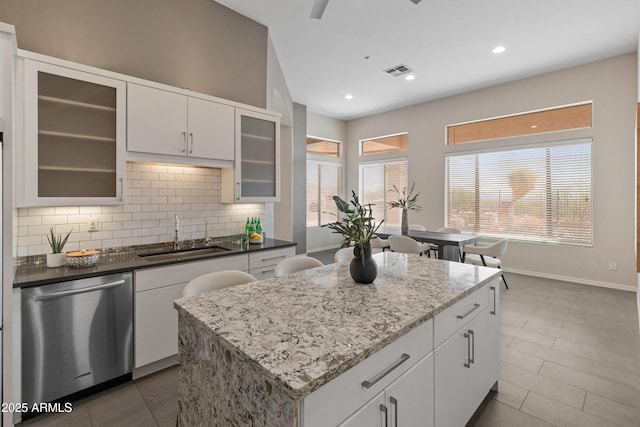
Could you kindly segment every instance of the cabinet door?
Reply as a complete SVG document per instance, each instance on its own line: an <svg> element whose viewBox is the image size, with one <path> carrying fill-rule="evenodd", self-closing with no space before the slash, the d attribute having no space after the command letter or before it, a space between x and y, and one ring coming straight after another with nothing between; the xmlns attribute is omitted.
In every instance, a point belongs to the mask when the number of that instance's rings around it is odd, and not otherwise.
<svg viewBox="0 0 640 427"><path fill-rule="evenodd" d="M188 155L194 157L233 161L235 148L234 132L235 128L234 124L235 114L234 107L196 98L188 97Z"/></svg>
<svg viewBox="0 0 640 427"><path fill-rule="evenodd" d="M345 421L338 426L343 427L384 427L388 426L389 409L385 401L385 393L382 392L362 407Z"/></svg>
<svg viewBox="0 0 640 427"><path fill-rule="evenodd" d="M137 368L173 355L178 354L178 315L173 306L174 300L181 298L182 290L187 284L183 283L135 293L135 325L134 366Z"/></svg>
<svg viewBox="0 0 640 427"><path fill-rule="evenodd" d="M132 151L170 155L187 156L187 96L136 84L128 83L127 88L127 116L128 120L127 135L127 150Z"/></svg>
<svg viewBox="0 0 640 427"><path fill-rule="evenodd" d="M432 353L423 359L387 388L386 395L386 404L389 409L389 425L394 427L409 426L434 427L434 357Z"/></svg>
<svg viewBox="0 0 640 427"><path fill-rule="evenodd" d="M121 204L123 199L125 162L124 157L124 147L126 135L126 86L124 82L51 64L24 59L24 72L21 77L24 88L24 145L18 155L18 162L23 161L23 167L18 167L17 190L17 205L22 206L43 206L105 204Z"/></svg>
<svg viewBox="0 0 640 427"><path fill-rule="evenodd" d="M470 358L471 343L466 327L455 333L439 347L434 351L435 401L435 426L440 427L465 425L471 415L467 408L466 397L468 371L471 369Z"/></svg>
<svg viewBox="0 0 640 427"><path fill-rule="evenodd" d="M472 363L471 368L468 372L469 378L467 385L469 394L468 400L474 412L498 379L499 373L499 336L498 315L491 314L493 310L487 309L467 326L472 333L471 338Z"/></svg>
<svg viewBox="0 0 640 427"><path fill-rule="evenodd" d="M236 109L236 119L235 170L230 172L223 170L223 190L221 195L222 201L227 203L248 202L279 202L280 192L279 176L280 172L280 126L278 117L246 110Z"/></svg>

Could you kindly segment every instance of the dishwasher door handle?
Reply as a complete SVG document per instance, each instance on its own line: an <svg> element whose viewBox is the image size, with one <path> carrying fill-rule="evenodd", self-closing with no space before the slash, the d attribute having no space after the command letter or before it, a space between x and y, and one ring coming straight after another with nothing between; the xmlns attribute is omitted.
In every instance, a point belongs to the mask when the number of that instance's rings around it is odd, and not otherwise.
<svg viewBox="0 0 640 427"><path fill-rule="evenodd" d="M124 279L100 285L87 287L78 289L74 289L66 291L54 292L46 294L35 295L31 298L35 301L40 301L52 299L67 296L107 289L119 286L126 283Z"/></svg>

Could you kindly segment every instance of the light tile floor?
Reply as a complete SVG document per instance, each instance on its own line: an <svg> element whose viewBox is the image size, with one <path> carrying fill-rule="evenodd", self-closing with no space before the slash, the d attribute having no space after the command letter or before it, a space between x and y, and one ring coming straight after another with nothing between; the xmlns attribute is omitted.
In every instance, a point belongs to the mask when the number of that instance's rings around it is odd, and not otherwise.
<svg viewBox="0 0 640 427"><path fill-rule="evenodd" d="M501 291L501 339L499 392L489 394L467 427L588 426L640 426L640 342L635 294L583 285L508 274L510 289ZM23 426L175 426L177 407L176 395L177 369L172 368L153 375L103 392L77 402L71 414L44 416L24 422Z"/></svg>

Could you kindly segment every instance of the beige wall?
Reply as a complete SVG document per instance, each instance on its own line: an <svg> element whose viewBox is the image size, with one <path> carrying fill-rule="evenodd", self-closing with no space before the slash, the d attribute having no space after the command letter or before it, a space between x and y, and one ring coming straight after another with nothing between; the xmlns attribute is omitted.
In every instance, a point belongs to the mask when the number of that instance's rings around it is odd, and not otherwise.
<svg viewBox="0 0 640 427"><path fill-rule="evenodd" d="M15 25L19 48L150 80L260 107L266 107L267 28L211 0L110 0L106 1L90 0L41 1L36 0L1 0L0 5L0 21Z"/></svg>
<svg viewBox="0 0 640 427"><path fill-rule="evenodd" d="M511 242L504 263L506 268L595 284L632 286L636 283L634 226L635 182L635 116L638 80L636 53L593 63L393 111L352 121L347 124L348 147L347 188L357 188L358 172L358 139L407 131L409 135L409 181L415 180L422 194L420 200L423 210L410 219L433 229L443 225L445 216L444 192L445 154L449 148L445 144L445 125L583 101L593 100L593 129L563 132L559 137L563 139L593 136L594 216L594 247ZM547 135L520 138L516 141L529 142L549 140ZM616 272L608 269L608 261L617 261ZM477 147L489 147L493 143L478 143Z"/></svg>

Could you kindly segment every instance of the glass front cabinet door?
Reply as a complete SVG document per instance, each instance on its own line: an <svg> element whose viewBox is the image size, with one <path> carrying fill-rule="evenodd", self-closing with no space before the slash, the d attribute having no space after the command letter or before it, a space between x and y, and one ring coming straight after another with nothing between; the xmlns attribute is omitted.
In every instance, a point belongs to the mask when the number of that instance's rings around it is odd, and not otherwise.
<svg viewBox="0 0 640 427"><path fill-rule="evenodd" d="M126 84L121 81L82 71L24 58L22 74L24 95L24 140L22 156L22 174L19 168L17 199L19 206L103 205L123 203L125 163L124 155L126 132Z"/></svg>
<svg viewBox="0 0 640 427"><path fill-rule="evenodd" d="M223 184L221 197L222 201L227 203L260 202L277 202L280 198L280 185L279 181L280 169L280 120L278 116L236 108L235 169L224 169L222 174Z"/></svg>

